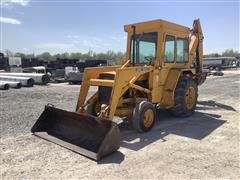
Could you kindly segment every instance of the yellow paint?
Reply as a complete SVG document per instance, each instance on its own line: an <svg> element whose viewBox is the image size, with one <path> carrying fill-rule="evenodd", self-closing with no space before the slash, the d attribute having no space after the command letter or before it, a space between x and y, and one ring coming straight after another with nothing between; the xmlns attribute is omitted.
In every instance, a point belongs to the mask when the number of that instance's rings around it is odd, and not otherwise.
<svg viewBox="0 0 240 180"><path fill-rule="evenodd" d="M174 106L174 92L178 81L183 73L187 74L197 81L202 78L201 67L199 70L193 66L193 58L197 51L198 53L200 67L202 64L202 54L203 49L202 42L203 37L199 19L194 21L192 29L184 26L162 20L154 20L145 22L125 25L124 28L128 35L127 39L126 56L121 66L106 67L86 68L84 72L84 75L77 104L76 111L80 112L84 112L84 107L88 102L92 103L98 101L98 92L88 99L86 99L90 86L96 86L111 87L112 89L109 103L102 106L100 116L106 119L112 120L114 116L127 117L131 117L134 106L143 100L158 104L158 106L168 108ZM157 39L156 58L145 64L135 64L135 67L131 62L130 54L131 38L133 33L131 26L135 24L136 30L136 34L155 32L157 33ZM180 38L186 39L188 43L188 57L187 62L181 63L175 61L170 63L164 61L165 41L167 35L172 35L175 39ZM185 101L189 102L189 107L191 107L194 95L190 89ZM115 80L109 79L100 79L99 75L102 73L107 73L113 75ZM150 111L146 114L146 119L151 119ZM150 120L146 120L146 124L148 125ZM127 96L124 95L128 92Z"/></svg>
<svg viewBox="0 0 240 180"><path fill-rule="evenodd" d="M93 86L105 86L112 87L114 84L114 80L110 80L98 79L90 79L90 85Z"/></svg>
<svg viewBox="0 0 240 180"><path fill-rule="evenodd" d="M148 128L151 126L154 120L154 113L152 109L147 109L144 113L144 117L143 122L145 127Z"/></svg>
<svg viewBox="0 0 240 180"><path fill-rule="evenodd" d="M185 101L188 109L192 109L195 103L196 98L196 94L195 89L191 86L190 85L185 94Z"/></svg>

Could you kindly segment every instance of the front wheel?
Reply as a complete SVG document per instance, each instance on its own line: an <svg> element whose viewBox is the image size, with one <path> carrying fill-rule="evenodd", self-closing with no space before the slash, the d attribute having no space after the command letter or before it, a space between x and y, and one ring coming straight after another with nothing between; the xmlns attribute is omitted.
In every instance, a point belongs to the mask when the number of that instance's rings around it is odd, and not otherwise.
<svg viewBox="0 0 240 180"><path fill-rule="evenodd" d="M156 120L156 112L155 108L152 103L145 101L140 102L142 103L137 104L135 108L134 109L132 119L132 124L134 128L135 129L139 132L146 132L151 130Z"/></svg>
<svg viewBox="0 0 240 180"><path fill-rule="evenodd" d="M101 109L101 105L97 102L92 102L94 103L87 104L85 108L87 113L95 116L99 116L97 115L99 114Z"/></svg>

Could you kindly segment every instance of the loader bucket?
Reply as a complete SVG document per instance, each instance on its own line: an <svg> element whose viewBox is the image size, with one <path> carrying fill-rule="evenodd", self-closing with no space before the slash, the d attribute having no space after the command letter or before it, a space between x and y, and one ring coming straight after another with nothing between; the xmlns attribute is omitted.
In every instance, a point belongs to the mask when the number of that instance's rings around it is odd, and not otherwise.
<svg viewBox="0 0 240 180"><path fill-rule="evenodd" d="M32 133L37 136L60 145L90 158L95 160L99 160L104 156L109 154L117 150L120 146L120 132L117 124L111 121L107 120L102 120L99 118L91 115L85 114L81 114L74 112L70 112L49 106L45 106L45 110L44 111L34 125L31 130Z"/></svg>

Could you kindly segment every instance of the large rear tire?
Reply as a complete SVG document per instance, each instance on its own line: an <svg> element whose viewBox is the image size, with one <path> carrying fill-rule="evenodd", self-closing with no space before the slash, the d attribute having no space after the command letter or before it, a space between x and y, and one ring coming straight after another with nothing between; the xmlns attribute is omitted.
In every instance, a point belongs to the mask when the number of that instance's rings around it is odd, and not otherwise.
<svg viewBox="0 0 240 180"><path fill-rule="evenodd" d="M152 103L145 101L140 102L142 103L137 104L135 108L134 109L132 119L132 124L134 128L135 129L139 132L146 132L151 130L156 120L156 112L155 108Z"/></svg>
<svg viewBox="0 0 240 180"><path fill-rule="evenodd" d="M197 84L193 79L191 76L186 76L185 74L179 81L175 90L174 95L174 107L170 109L171 114L178 117L187 117L193 114L196 108L197 101L198 95L198 89Z"/></svg>

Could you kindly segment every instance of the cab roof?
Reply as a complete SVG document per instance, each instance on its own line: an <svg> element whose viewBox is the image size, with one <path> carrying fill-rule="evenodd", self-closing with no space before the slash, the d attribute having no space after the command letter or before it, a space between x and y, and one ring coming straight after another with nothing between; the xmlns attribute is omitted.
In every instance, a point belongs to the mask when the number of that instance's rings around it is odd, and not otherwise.
<svg viewBox="0 0 240 180"><path fill-rule="evenodd" d="M134 25L136 26L136 30L142 31L150 29L152 30L153 29L165 28L184 32L189 33L191 29L188 27L174 23L160 19L156 19L158 20L154 20L141 22L130 24L125 25L124 28L125 32L130 32L132 28L131 26Z"/></svg>

